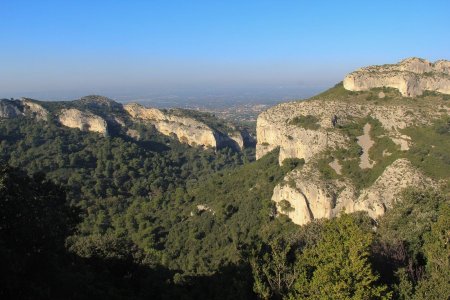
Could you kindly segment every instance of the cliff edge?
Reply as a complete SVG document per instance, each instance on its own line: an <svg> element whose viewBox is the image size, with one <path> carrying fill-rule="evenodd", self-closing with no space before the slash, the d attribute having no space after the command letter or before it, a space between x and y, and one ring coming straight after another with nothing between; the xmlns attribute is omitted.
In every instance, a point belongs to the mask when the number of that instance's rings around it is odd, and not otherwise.
<svg viewBox="0 0 450 300"><path fill-rule="evenodd" d="M359 69L346 76L343 82L344 88L351 91L365 91L372 88L383 87L389 87L398 89L403 96L410 97L414 97L422 95L424 91L433 91L446 94L450 94L450 61L444 60L440 60L433 63L421 58L408 58L396 64L383 65L379 66L371 66Z"/></svg>
<svg viewBox="0 0 450 300"><path fill-rule="evenodd" d="M447 95L440 93L433 93L414 98L404 98L400 92L391 86L387 88L382 82L375 83L374 78L383 78L387 69L417 74L438 70L443 74L449 73L448 62L442 61L432 64L422 60L408 59L398 65L380 68L365 68L363 73L372 73L366 80L362 74L358 80L362 80L359 85L368 91L349 91L345 82L311 99L279 104L260 114L257 120L257 138L256 155L258 159L278 147L280 166L288 160L298 160L300 167L287 174L282 183L274 188L272 199L276 204L278 213L287 215L296 223L302 225L316 219L334 217L343 212L365 211L373 218L380 216L395 202L402 190L409 187L434 188L441 184L440 178L433 178L422 169L416 154L419 150L415 148L418 138L425 139L436 122L441 122L445 127L450 114L450 106ZM409 89L409 96L418 94ZM438 136L436 142L438 143L444 136ZM419 136L415 133L424 131L423 136Z"/></svg>

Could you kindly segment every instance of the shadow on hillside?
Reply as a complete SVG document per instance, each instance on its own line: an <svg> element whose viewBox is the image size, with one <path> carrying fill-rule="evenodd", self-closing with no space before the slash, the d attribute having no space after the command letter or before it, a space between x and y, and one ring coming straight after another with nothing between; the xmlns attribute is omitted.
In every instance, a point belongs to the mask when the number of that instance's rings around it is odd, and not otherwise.
<svg viewBox="0 0 450 300"><path fill-rule="evenodd" d="M150 267L137 264L130 259L104 258L83 258L70 254L57 262L45 260L35 261L14 278L8 278L5 268L1 273L3 287L0 290L1 299L121 299L211 299L257 299L252 291L252 276L248 265L231 265L222 268L214 274L209 276L181 276L174 271L161 266Z"/></svg>
<svg viewBox="0 0 450 300"><path fill-rule="evenodd" d="M143 148L150 151L160 153L170 150L170 147L160 142L148 140L136 140L126 135L120 135L120 136L124 141L136 144L137 145L141 148Z"/></svg>

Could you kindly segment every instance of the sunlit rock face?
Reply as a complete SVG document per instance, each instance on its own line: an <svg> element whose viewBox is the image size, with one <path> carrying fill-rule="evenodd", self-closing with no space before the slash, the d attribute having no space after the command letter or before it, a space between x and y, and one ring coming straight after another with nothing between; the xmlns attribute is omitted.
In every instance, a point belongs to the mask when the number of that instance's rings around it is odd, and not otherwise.
<svg viewBox="0 0 450 300"><path fill-rule="evenodd" d="M387 87L398 89L403 96L408 97L414 97L422 95L424 91L434 91L446 94L450 94L450 61L442 60L432 63L426 60L418 58L409 58L395 64L376 66L371 66L359 69L347 75L343 82L345 89L352 91L364 91L372 88Z"/></svg>
<svg viewBox="0 0 450 300"><path fill-rule="evenodd" d="M107 136L107 122L102 118L96 115L89 112L83 111L76 109L64 109L59 112L58 119L61 124L67 127L73 128L77 128L83 131L88 131L100 133Z"/></svg>
<svg viewBox="0 0 450 300"><path fill-rule="evenodd" d="M371 153L371 149L377 149L379 139L386 139L397 146L397 155L403 151L408 151L414 142L403 130L417 126L430 126L435 120L450 115L450 106L444 100L444 95L435 94L412 101L391 90L349 93L339 85L327 92L308 100L277 104L259 115L257 121L257 139L256 154L257 160L278 147L280 165L288 158L305 160L304 166L288 173L282 182L274 188L272 199L276 204L278 213L287 215L295 224L303 225L316 219L336 217L343 212L366 211L373 219L383 215L392 205L404 189L410 187L434 187L439 185L411 164L406 158L398 158L381 167L385 169L376 172L378 177L372 179L362 188L357 187L354 181L347 177L344 168L340 163L348 158L340 158L340 162L334 155L359 146L359 170L369 171L379 166ZM369 90L376 87L395 87L405 96L414 96L429 90L445 93L450 92L448 81L450 66L449 61L440 61L433 63L414 58L405 60L396 65L363 68L349 75L344 82L344 88L355 90ZM340 128L356 122L367 122L360 124L361 134L354 136L350 135ZM326 178L319 172L319 163L325 161L335 175ZM391 153L379 150L378 156L389 157ZM373 128L367 120L378 126L377 133L372 133ZM435 105L432 99L438 99L439 107ZM375 96L375 100L367 98Z"/></svg>
<svg viewBox="0 0 450 300"><path fill-rule="evenodd" d="M158 131L165 135L175 135L179 141L194 146L199 146L216 148L217 144L216 137L212 129L205 124L191 118L173 115L165 113L158 109L154 108L148 108L136 103L132 103L130 104L124 105L124 108L133 119L145 121L149 122L154 125Z"/></svg>
<svg viewBox="0 0 450 300"><path fill-rule="evenodd" d="M23 97L21 101L24 108L24 114L33 118L40 121L46 121L49 114L49 112L41 105L28 99L24 98Z"/></svg>
<svg viewBox="0 0 450 300"><path fill-rule="evenodd" d="M277 211L290 217L293 222L299 225L304 225L315 219L330 218L337 216L343 212L350 213L358 211L366 211L370 217L376 218L384 214L387 209L391 208L395 200L404 188L411 186L433 186L434 182L420 172L406 159L398 159L389 166L371 186L357 193L356 189L349 180L338 180L324 181L313 167L307 167L301 170L295 170L287 175L282 183L275 187L272 198L277 203Z"/></svg>
<svg viewBox="0 0 450 300"><path fill-rule="evenodd" d="M285 158L303 158L307 162L319 153L327 149L347 146L348 138L341 132L335 129L331 121L335 115L341 123L353 118L362 118L369 116L378 120L394 142L404 143L398 130L414 125L429 124L429 116L424 116L423 111L413 110L404 105L388 106L383 106L372 104L352 104L331 100L323 101L319 99L315 100L299 101L279 104L260 114L257 120L257 139L256 154L257 160L275 148L280 148L280 165ZM291 124L294 117L313 115L317 120L318 129L307 129ZM403 135L403 139L408 138Z"/></svg>
<svg viewBox="0 0 450 300"><path fill-rule="evenodd" d="M0 118L9 118L26 117L34 119L40 121L46 121L49 113L44 107L36 102L26 98L22 98L21 100L0 100Z"/></svg>

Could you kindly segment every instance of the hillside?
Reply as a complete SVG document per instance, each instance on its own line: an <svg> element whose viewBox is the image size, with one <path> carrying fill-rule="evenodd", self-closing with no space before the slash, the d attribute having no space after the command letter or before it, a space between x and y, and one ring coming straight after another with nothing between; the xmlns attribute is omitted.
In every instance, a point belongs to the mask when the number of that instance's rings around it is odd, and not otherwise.
<svg viewBox="0 0 450 300"><path fill-rule="evenodd" d="M135 103L123 105L105 97L93 95L72 101L47 102L24 98L20 100L0 100L0 119L25 118L53 122L71 128L77 128L83 131L90 131L105 135L126 135L135 139L141 139L137 128L141 126L154 127L157 131L165 135L174 137L181 142L194 146L216 149L230 147L236 150L243 150L245 146L252 143L246 131L224 121L211 118L208 114L186 110L161 110L154 108L147 108Z"/></svg>
<svg viewBox="0 0 450 300"><path fill-rule="evenodd" d="M383 214L392 206L396 196L406 187L440 187L448 192L450 185L450 154L448 150L450 145L450 96L436 92L425 91L422 95L412 98L403 97L398 91L388 84L365 91L348 91L344 85L340 84L308 100L284 103L271 108L259 116L257 124L257 158L263 157L267 152L280 147L279 163L289 158L301 159L306 162L303 167L288 174L284 181L274 189L272 199L277 202L279 211L283 213L280 202L293 208L286 213L296 224L304 224L318 218L328 218L338 215L342 212L367 211L369 215L375 218ZM381 73L386 76L398 70L386 67L382 69L369 67L365 69L374 77Z"/></svg>
<svg viewBox="0 0 450 300"><path fill-rule="evenodd" d="M449 297L449 250L450 136L449 95L427 91L416 97L405 97L393 87L379 87L364 91L348 91L341 83L311 99L279 104L262 113L257 122L258 143L255 149L245 142L245 130L207 114L181 109L162 110L134 104L123 105L102 96L87 96L75 101L45 102L30 99L0 100L0 278L5 284L0 290L1 299L376 299L445 299Z"/></svg>

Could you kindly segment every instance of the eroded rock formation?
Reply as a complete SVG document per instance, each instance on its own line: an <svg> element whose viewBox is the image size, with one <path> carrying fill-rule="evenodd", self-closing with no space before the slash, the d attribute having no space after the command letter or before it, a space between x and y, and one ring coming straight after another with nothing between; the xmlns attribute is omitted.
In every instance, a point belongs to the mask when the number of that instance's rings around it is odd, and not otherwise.
<svg viewBox="0 0 450 300"><path fill-rule="evenodd" d="M88 131L100 133L107 136L107 125L106 121L102 118L92 113L85 111L81 111L77 109L64 109L60 111L58 118L59 122L63 125L72 128L77 128L83 131Z"/></svg>
<svg viewBox="0 0 450 300"><path fill-rule="evenodd" d="M308 161L317 154L328 148L344 147L348 142L347 136L333 127L332 118L337 115L338 122L343 123L356 118L363 118L369 116L378 120L394 142L403 143L401 141L409 137L400 134L399 130L414 125L424 125L430 122L429 117L425 116L421 110L413 110L409 107L404 105L392 106L383 106L372 104L353 104L337 101L324 101L320 100L314 100L283 103L273 107L259 115L257 121L257 139L256 154L257 159L274 149L280 146L280 165L285 158L302 158ZM318 119L316 130L306 129L291 123L295 117L312 115Z"/></svg>
<svg viewBox="0 0 450 300"><path fill-rule="evenodd" d="M6 119L10 118L14 118L23 115L22 108L20 102L16 100L0 100L0 118L6 118Z"/></svg>
<svg viewBox="0 0 450 300"><path fill-rule="evenodd" d="M346 76L343 82L345 89L352 91L363 91L379 87L389 87L398 89L403 96L412 97L422 95L424 91L434 91L446 94L450 94L450 61L441 60L434 63L418 58L408 58L396 64L377 66L371 66L363 68L353 72Z"/></svg>
<svg viewBox="0 0 450 300"><path fill-rule="evenodd" d="M373 218L383 215L387 209L391 207L396 198L403 189L410 186L423 187L431 187L436 184L411 165L407 159L398 159L385 169L381 176L369 187L358 192L350 180L338 180L324 181L317 170L311 164L300 170L295 170L287 175L282 183L276 186L273 193L272 200L276 202L278 211L289 216L295 224L303 225L315 219L336 217L343 212L350 213L358 211L365 211Z"/></svg>
<svg viewBox="0 0 450 300"><path fill-rule="evenodd" d="M36 102L26 98L22 98L21 100L0 100L0 118L8 118L27 117L32 118L39 121L47 121L48 111L44 107Z"/></svg>
<svg viewBox="0 0 450 300"><path fill-rule="evenodd" d="M175 134L180 141L193 146L199 146L215 148L217 145L216 138L212 129L203 123L202 123L191 118L173 115L164 113L160 110L155 108L148 108L136 103L133 103L124 105L124 109L128 112L131 117L138 120L146 121L154 125L158 131L166 135L171 135Z"/></svg>
<svg viewBox="0 0 450 300"><path fill-rule="evenodd" d="M431 125L434 120L449 115L449 107L444 100L444 96L435 95L430 98L418 99L414 102L405 100L393 91L371 91L356 94L346 93L342 87L337 86L328 93L307 100L279 104L260 114L257 120L257 140L256 155L258 159L273 149L279 148L279 160L280 166L286 158L304 159L305 165L287 174L282 183L276 186L271 199L277 203L277 212L288 215L295 223L302 225L319 218L331 218L345 212L365 211L373 218L380 216L389 208L404 188L411 187L432 187L439 185L417 169L405 158L398 158L389 165L379 164L370 154L372 148L379 152L377 157L391 157L392 153L377 147L377 141L383 138L385 142L389 140L397 146L396 156L403 157L402 151L408 151L413 141L403 130L408 127ZM450 92L448 79L450 67L449 61L439 61L433 64L419 59L407 59L396 65L364 68L349 75L343 85L348 89L350 81L356 82L354 90L363 90L384 86L397 87L404 95L411 96L420 95L425 89L445 93ZM371 173L372 168L383 168L376 179L374 178L361 184L347 176L341 163L347 159L357 160L359 155L358 166L351 167ZM354 149L356 157L337 159L335 155L346 153L345 149ZM410 81L401 82L403 76L410 76L419 83L409 85ZM354 130L355 126L360 129L351 135L346 130ZM333 174L326 177L320 172L324 170ZM378 96L375 101L370 101L373 94ZM428 103L426 99L433 99L438 102ZM378 126L375 133L372 124ZM397 83L390 84L391 79Z"/></svg>
<svg viewBox="0 0 450 300"><path fill-rule="evenodd" d="M49 113L43 106L37 103L25 98L24 97L21 101L21 102L24 108L24 114L33 118L37 120L44 121L46 121Z"/></svg>

